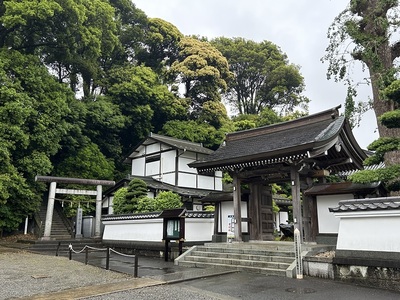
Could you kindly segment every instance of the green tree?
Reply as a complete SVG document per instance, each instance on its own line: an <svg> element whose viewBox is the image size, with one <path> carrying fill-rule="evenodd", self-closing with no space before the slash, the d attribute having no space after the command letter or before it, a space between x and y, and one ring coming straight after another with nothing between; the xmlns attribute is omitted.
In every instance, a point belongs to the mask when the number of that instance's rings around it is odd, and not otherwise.
<svg viewBox="0 0 400 300"><path fill-rule="evenodd" d="M60 82L68 82L75 92L81 84L83 93L87 97L94 93L103 75L103 65L111 55L115 47L119 42L116 32L115 11L108 1L104 0L82 1L75 0L71 1L54 0L38 1L23 1L9 0L4 2L3 13L0 19L3 23L2 33L4 42L3 46L11 47L25 53L38 55L57 75Z"/></svg>
<svg viewBox="0 0 400 300"><path fill-rule="evenodd" d="M126 187L124 187L117 190L114 195L113 202L113 213L116 214L132 213L132 211L126 209L127 203L126 199L126 195L128 191Z"/></svg>
<svg viewBox="0 0 400 300"><path fill-rule="evenodd" d="M175 79L178 84L182 84L184 91L184 97L190 99L190 106L193 113L193 117L196 118L204 103L208 101L220 101L221 97L220 94L227 89L227 82L231 76L226 58L214 47L209 43L193 37L183 37L179 43L179 52L178 59L173 62L169 71L169 76Z"/></svg>
<svg viewBox="0 0 400 300"><path fill-rule="evenodd" d="M354 174L349 178L353 181L361 183L374 182L384 182L389 190L393 192L396 192L400 191L400 164L396 161L390 161L386 156L387 154L400 153L400 137L382 137L369 145L367 148L375 153L365 161L365 165L376 165L385 161L386 165L385 168L369 170L364 170ZM390 128L400 128L400 109L389 111L381 115L379 119L383 126ZM400 80L394 80L388 87L384 89L383 94L389 99L399 104L400 104Z"/></svg>
<svg viewBox="0 0 400 300"><path fill-rule="evenodd" d="M123 153L127 153L135 144L148 135L150 131L159 131L166 121L186 115L187 108L187 104L174 96L167 87L159 82L157 75L149 67L128 65L127 66L115 68L110 72L109 77L108 89L106 94L114 104L118 106L124 119L124 126L120 132L120 138L122 145Z"/></svg>
<svg viewBox="0 0 400 300"><path fill-rule="evenodd" d="M400 42L396 33L400 23L399 6L398 1L374 0L369 1L359 0L352 0L344 11L338 15L329 29L328 34L330 41L324 60L328 62L328 78L333 77L337 80L344 80L349 84L353 84L350 76L351 62L356 61L361 63L368 71L373 95L372 104L377 119L379 135L383 139L372 145L373 149L378 149L389 140L397 139L400 135L400 128L386 126L380 120L388 113L398 110L400 104L394 99L382 92L394 82L396 73L395 62L400 55ZM392 149L384 153L384 159L387 167L400 164L399 149ZM350 88L349 92L354 94L354 89ZM348 101L354 101L352 97L348 97ZM353 108L351 104L346 107ZM354 112L346 112L350 114Z"/></svg>
<svg viewBox="0 0 400 300"><path fill-rule="evenodd" d="M233 131L233 127L231 122L227 123L219 129L217 129L209 124L202 122L198 122L193 120L185 121L175 120L171 120L166 123L160 133L169 136L189 141L198 143L202 143L204 147L211 149L217 149L223 141L225 137L226 133Z"/></svg>
<svg viewBox="0 0 400 300"><path fill-rule="evenodd" d="M149 18L147 25L145 28L144 42L147 47L144 47L138 51L136 57L140 63L144 63L146 66L150 67L160 75L166 71L166 67L170 67L173 62L177 60L179 51L178 45L183 36L183 34L172 24L164 20L156 18Z"/></svg>
<svg viewBox="0 0 400 300"><path fill-rule="evenodd" d="M114 195L113 204L114 214L123 214L136 213L138 210L138 206L142 198L147 198L147 186L145 182L141 179L133 178L129 183L128 187L119 189Z"/></svg>
<svg viewBox="0 0 400 300"><path fill-rule="evenodd" d="M309 100L302 95L304 88L304 79L301 75L298 67L289 63L286 54L282 53L278 46L268 41L264 41L259 43L241 38L229 38L221 37L215 39L211 42L228 60L230 70L234 75L233 79L228 82L228 88L227 92L224 96L231 105L236 108L239 114L259 114L264 108L275 109L279 114L291 112L297 107L303 108L307 109Z"/></svg>
<svg viewBox="0 0 400 300"><path fill-rule="evenodd" d="M36 211L40 203L40 193L43 187L34 181L35 176L39 174L46 175L52 171L51 157L57 153L61 144L62 136L68 133L69 124L65 117L70 113L68 104L73 96L69 89L55 80L41 63L37 57L30 55L23 55L18 51L2 48L0 52L0 175L2 181L0 188L0 220L0 227L8 231L16 229L18 225L26 216L31 215Z"/></svg>
<svg viewBox="0 0 400 300"><path fill-rule="evenodd" d="M181 208L183 204L179 195L171 191L162 191L154 198L144 197L139 199L137 212L140 213L147 212L162 211L168 209Z"/></svg>

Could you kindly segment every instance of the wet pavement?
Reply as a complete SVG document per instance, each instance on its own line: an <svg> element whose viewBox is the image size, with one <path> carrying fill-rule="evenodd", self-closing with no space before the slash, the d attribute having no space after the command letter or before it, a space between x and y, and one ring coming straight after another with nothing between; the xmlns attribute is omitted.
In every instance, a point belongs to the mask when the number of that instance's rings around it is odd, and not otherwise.
<svg viewBox="0 0 400 300"><path fill-rule="evenodd" d="M138 277L119 282L77 288L30 297L20 299L82 299L87 298L99 300L108 299L173 299L189 299L193 300L200 299L246 299L250 300L273 299L289 300L296 299L322 299L326 300L347 299L373 300L378 299L400 299L400 293L369 287L364 287L347 284L332 280L306 277L300 280L296 279L242 272L228 272L218 269L210 269L190 268L175 266L172 261L166 261L162 258L139 256L138 263ZM111 270L133 275L134 269L134 258L111 254L109 266ZM106 256L104 252L91 252L87 263L103 268L106 266ZM85 262L85 253L78 254L72 253L72 260ZM68 252L60 252L60 256L68 256ZM46 255L55 255L55 253L47 253Z"/></svg>

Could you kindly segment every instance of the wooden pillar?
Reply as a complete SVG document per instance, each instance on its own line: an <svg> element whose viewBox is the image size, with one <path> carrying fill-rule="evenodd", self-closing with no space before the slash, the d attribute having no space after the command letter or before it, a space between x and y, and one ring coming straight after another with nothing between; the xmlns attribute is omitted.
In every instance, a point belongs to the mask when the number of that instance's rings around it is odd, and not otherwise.
<svg viewBox="0 0 400 300"><path fill-rule="evenodd" d="M233 174L233 202L234 208L235 228L235 241L241 242L242 240L241 211L241 194L240 179L238 179L237 174Z"/></svg>
<svg viewBox="0 0 400 300"><path fill-rule="evenodd" d="M260 205L261 198L260 189L260 184L254 183L249 183L250 194L249 205L249 218L251 219L250 228L250 240L261 240L262 238L261 233L261 229L260 214L261 216Z"/></svg>
<svg viewBox="0 0 400 300"><path fill-rule="evenodd" d="M52 221L54 209L54 205L56 190L57 183L55 182L51 182L50 184L48 200L45 223L44 234L42 238L42 240L50 240L52 224Z"/></svg>
<svg viewBox="0 0 400 300"><path fill-rule="evenodd" d="M294 225L300 232L300 240L302 241L303 232L302 215L301 205L300 188L300 181L299 174L295 166L291 166L291 189L292 193L293 211Z"/></svg>
<svg viewBox="0 0 400 300"><path fill-rule="evenodd" d="M220 210L221 202L217 202L215 203L214 220L214 235L216 236L218 233L218 229L220 222Z"/></svg>
<svg viewBox="0 0 400 300"><path fill-rule="evenodd" d="M316 242L316 237L318 230L318 220L317 213L316 202L313 196L308 196L303 194L303 214L304 234L304 238L305 242ZM313 185L313 180L311 177L307 177L306 181L307 189Z"/></svg>

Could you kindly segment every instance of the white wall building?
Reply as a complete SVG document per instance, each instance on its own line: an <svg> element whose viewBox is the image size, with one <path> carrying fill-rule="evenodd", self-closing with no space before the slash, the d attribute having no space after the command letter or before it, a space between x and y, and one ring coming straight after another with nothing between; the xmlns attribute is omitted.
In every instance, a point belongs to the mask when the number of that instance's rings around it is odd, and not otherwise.
<svg viewBox="0 0 400 300"><path fill-rule="evenodd" d="M189 163L199 160L214 152L204 147L200 144L151 133L148 137L132 149L131 153L125 158L124 162L131 165L131 172L128 178L117 183L116 186L104 192L103 207L103 213L108 214L113 214L112 203L114 192L120 188L127 185L132 178L138 178L145 181L149 190L148 197L155 197L158 192L168 190L178 193L182 198L189 210L203 210L202 205L198 200L212 191L222 191L222 172L218 171L207 174L198 174L197 170L188 166Z"/></svg>

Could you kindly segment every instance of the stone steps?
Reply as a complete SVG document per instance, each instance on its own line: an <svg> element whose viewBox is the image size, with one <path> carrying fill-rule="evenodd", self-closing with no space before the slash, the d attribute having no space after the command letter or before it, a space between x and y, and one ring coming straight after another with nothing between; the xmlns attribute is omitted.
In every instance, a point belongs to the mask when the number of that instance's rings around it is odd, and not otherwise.
<svg viewBox="0 0 400 300"><path fill-rule="evenodd" d="M287 276L287 270L289 270L295 259L295 256L293 243L262 243L258 244L246 243L222 244L224 243L206 244L203 246L195 246L176 259L174 263L180 266L204 268L216 267L240 271L253 272L266 275Z"/></svg>

